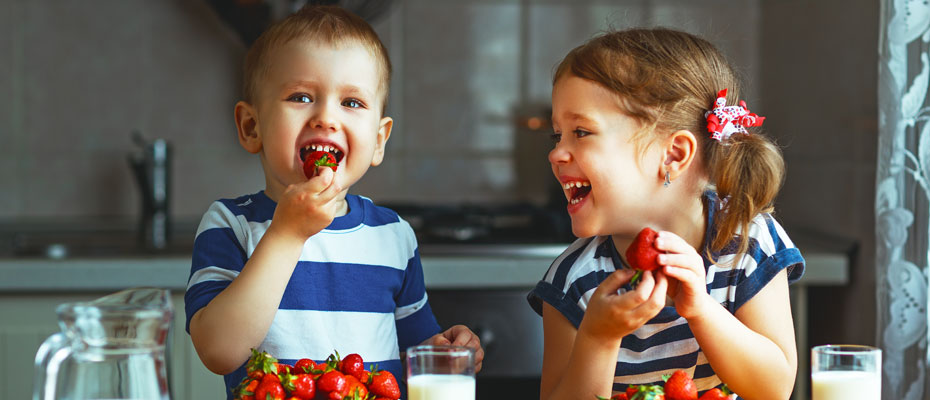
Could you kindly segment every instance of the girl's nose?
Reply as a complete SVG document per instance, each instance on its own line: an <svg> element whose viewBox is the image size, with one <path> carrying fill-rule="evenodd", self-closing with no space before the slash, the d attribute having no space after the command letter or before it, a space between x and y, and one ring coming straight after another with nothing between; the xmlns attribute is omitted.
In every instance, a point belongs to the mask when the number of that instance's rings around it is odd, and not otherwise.
<svg viewBox="0 0 930 400"><path fill-rule="evenodd" d="M548 157L550 163L554 165L560 164L564 164L570 161L571 157L570 153L557 143L556 146L549 152Z"/></svg>

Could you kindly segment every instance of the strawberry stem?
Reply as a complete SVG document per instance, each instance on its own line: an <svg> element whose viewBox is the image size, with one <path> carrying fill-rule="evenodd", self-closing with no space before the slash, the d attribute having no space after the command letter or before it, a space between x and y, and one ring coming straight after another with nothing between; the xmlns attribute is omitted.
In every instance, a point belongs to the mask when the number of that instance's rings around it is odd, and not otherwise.
<svg viewBox="0 0 930 400"><path fill-rule="evenodd" d="M636 271L630 280L630 286L635 289L642 275L643 271L641 270L636 270Z"/></svg>

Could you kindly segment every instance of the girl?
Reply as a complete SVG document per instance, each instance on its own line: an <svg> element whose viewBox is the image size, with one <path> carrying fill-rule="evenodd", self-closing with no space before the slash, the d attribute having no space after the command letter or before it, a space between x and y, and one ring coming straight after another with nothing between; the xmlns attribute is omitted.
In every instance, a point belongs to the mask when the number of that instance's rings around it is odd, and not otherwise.
<svg viewBox="0 0 930 400"><path fill-rule="evenodd" d="M555 147L548 156L554 175L563 187L574 234L579 237L555 262L528 298L544 319L545 344L540 399L593 399L635 384L661 384L663 375L682 368L693 377L700 394L723 383L746 399L789 399L798 364L787 285L801 277L805 261L770 212L785 171L779 148L754 130L764 119L735 104L740 92L734 74L720 52L707 41L689 34L665 29L636 29L603 34L572 50L556 69L552 98ZM633 273L623 253L644 226L660 231L654 246L661 252L658 271L644 273L634 290L628 283Z"/></svg>

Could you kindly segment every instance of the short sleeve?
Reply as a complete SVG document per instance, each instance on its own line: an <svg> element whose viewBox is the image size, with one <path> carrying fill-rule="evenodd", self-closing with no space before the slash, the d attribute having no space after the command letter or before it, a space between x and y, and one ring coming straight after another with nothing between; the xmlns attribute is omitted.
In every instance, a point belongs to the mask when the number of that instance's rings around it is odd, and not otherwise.
<svg viewBox="0 0 930 400"><path fill-rule="evenodd" d="M190 322L193 315L202 308L227 287L243 268L247 260L246 254L240 243L240 237L244 233L238 227L237 218L220 202L214 202L204 215L198 228L193 247L191 271L185 296L186 330L190 333Z"/></svg>
<svg viewBox="0 0 930 400"><path fill-rule="evenodd" d="M553 262L545 275L527 295L528 302L535 312L541 316L543 303L547 303L557 310L577 328L582 321L587 303L596 287L611 273L616 270L610 237L595 237L579 239L570 246Z"/></svg>
<svg viewBox="0 0 930 400"><path fill-rule="evenodd" d="M799 249L795 247L785 231L770 214L760 214L751 223L748 231L750 237L749 246L745 254L720 254L716 263L708 266L707 270L708 282L708 293L733 313L757 294L777 275L783 270L786 270L789 283L794 283L802 277L805 267L805 262Z"/></svg>
<svg viewBox="0 0 930 400"><path fill-rule="evenodd" d="M395 313L399 349L403 351L410 346L416 345L440 332L440 328L432 312L428 302L422 267L418 251L415 251L405 270L403 285L395 298L397 306Z"/></svg>

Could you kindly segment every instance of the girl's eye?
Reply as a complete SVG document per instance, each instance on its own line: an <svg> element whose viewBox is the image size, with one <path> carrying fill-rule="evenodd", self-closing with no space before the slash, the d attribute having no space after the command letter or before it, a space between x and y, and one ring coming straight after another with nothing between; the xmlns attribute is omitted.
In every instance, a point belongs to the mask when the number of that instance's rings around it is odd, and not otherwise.
<svg viewBox="0 0 930 400"><path fill-rule="evenodd" d="M580 129L575 129L573 132L578 138L586 136L590 134L590 132Z"/></svg>
<svg viewBox="0 0 930 400"><path fill-rule="evenodd" d="M288 101L296 102L301 103L310 103L313 101L308 94L298 93L298 94L294 94L287 98Z"/></svg>
<svg viewBox="0 0 930 400"><path fill-rule="evenodd" d="M559 143L561 140L561 133L553 133L550 135L550 139L555 143Z"/></svg>
<svg viewBox="0 0 930 400"><path fill-rule="evenodd" d="M358 100L356 99L347 99L343 101L342 105L346 107L355 108L363 108L364 104Z"/></svg>

